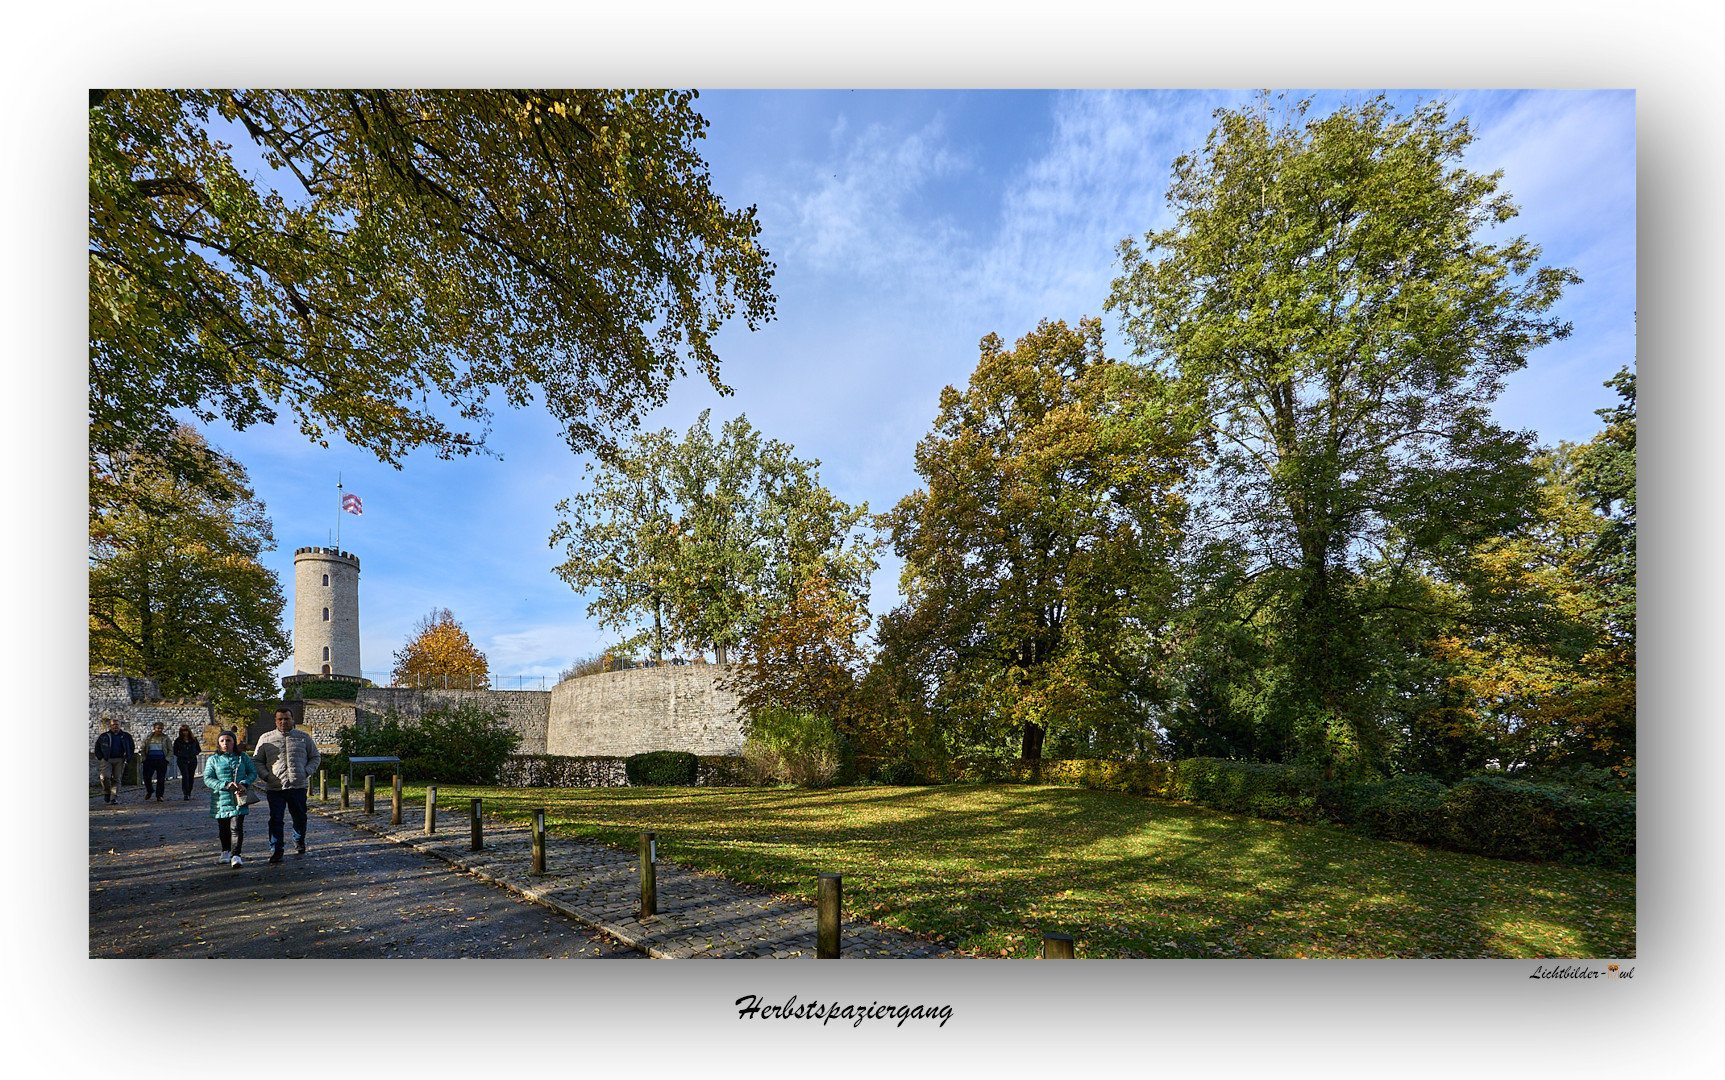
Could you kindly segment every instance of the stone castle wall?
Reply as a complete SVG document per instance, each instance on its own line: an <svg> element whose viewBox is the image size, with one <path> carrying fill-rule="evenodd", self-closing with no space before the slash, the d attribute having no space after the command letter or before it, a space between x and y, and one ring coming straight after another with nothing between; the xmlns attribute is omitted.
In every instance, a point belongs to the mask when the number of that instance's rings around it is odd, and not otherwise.
<svg viewBox="0 0 1725 1080"><path fill-rule="evenodd" d="M552 691L533 690L433 689L390 687L367 687L359 690L356 705L362 717L380 716L392 710L405 718L416 717L429 709L471 700L487 710L501 712L510 724L523 737L517 753L545 754Z"/></svg>
<svg viewBox="0 0 1725 1080"><path fill-rule="evenodd" d="M730 670L730 665L669 665L581 676L562 682L549 692L550 712L543 753L576 756L624 756L652 750L678 750L706 756L734 756L743 753L742 716L736 693L719 685Z"/></svg>
<svg viewBox="0 0 1725 1080"><path fill-rule="evenodd" d="M150 678L93 672L89 675L88 720L85 752L92 755L96 739L107 728L106 721L109 717L119 719L121 727L137 742L151 732L154 723L161 722L169 736L176 736L180 725L187 725L207 749L213 749L216 723L211 704L203 698L162 700L156 681ZM89 783L97 783L96 765L93 756L89 758Z"/></svg>

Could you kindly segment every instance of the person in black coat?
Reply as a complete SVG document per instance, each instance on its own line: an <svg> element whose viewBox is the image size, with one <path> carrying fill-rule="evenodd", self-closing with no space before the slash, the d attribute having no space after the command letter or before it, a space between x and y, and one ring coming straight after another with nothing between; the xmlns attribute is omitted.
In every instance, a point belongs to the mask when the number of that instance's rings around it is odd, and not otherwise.
<svg viewBox="0 0 1725 1080"><path fill-rule="evenodd" d="M188 725L182 725L173 744L173 751L181 781L184 800L189 800L194 783L196 766L201 750L201 744L193 735Z"/></svg>
<svg viewBox="0 0 1725 1080"><path fill-rule="evenodd" d="M118 803L125 767L135 753L135 745L131 736L121 729L119 719L107 718L108 730L99 735L95 744L93 754L97 761L106 803Z"/></svg>

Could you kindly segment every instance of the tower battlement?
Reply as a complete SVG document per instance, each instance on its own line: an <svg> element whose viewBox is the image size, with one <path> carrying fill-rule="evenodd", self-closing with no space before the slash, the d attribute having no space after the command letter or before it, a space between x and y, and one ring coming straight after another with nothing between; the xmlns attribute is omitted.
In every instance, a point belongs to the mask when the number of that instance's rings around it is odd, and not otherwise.
<svg viewBox="0 0 1725 1080"><path fill-rule="evenodd" d="M349 562L357 569L359 565L359 558L354 554L331 547L321 547L313 546L296 548L294 554L296 564L302 557L310 559L336 559Z"/></svg>

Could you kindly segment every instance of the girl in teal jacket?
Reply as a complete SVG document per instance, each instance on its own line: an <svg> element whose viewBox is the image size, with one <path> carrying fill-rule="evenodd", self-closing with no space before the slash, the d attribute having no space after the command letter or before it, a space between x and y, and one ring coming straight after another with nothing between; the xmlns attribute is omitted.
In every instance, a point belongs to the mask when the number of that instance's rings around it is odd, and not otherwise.
<svg viewBox="0 0 1725 1080"><path fill-rule="evenodd" d="M242 792L258 775L250 756L237 751L237 740L233 731L222 731L218 737L218 751L208 758L202 777L211 799L211 816L217 820L222 862L232 867L242 866L243 826L247 810Z"/></svg>

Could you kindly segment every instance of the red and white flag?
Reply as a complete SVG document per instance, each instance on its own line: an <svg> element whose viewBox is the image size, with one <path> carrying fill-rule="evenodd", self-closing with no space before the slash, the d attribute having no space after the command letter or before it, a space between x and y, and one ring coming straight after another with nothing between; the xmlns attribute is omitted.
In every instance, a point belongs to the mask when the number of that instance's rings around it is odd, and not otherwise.
<svg viewBox="0 0 1725 1080"><path fill-rule="evenodd" d="M356 515L363 515L361 500L357 495L350 493L345 493L342 497L342 509L347 512Z"/></svg>

